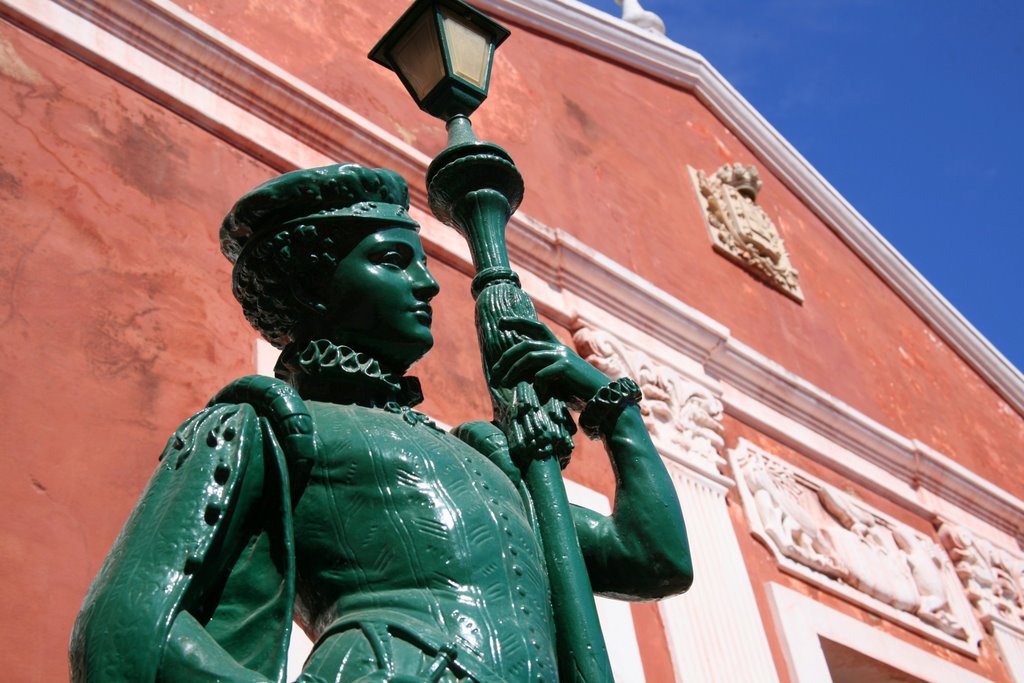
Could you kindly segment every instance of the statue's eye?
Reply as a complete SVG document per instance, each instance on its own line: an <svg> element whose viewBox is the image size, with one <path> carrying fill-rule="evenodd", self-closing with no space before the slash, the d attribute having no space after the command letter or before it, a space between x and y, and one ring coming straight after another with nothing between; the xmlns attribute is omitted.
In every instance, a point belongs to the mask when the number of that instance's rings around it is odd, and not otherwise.
<svg viewBox="0 0 1024 683"><path fill-rule="evenodd" d="M378 265L396 269L402 269L408 266L410 259L410 254L405 250L398 248L386 248L374 253L372 261Z"/></svg>

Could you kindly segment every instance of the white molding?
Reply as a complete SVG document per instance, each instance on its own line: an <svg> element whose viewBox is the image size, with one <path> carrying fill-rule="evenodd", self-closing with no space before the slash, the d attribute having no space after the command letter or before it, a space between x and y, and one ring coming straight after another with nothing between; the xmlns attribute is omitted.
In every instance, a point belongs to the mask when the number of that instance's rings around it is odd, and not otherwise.
<svg viewBox="0 0 1024 683"><path fill-rule="evenodd" d="M307 659L312 652L314 644L312 640L304 633L301 627L297 622L293 622L288 650L286 678L287 681L295 681L302 672L302 669Z"/></svg>
<svg viewBox="0 0 1024 683"><path fill-rule="evenodd" d="M1024 683L1024 634L1021 630L994 620L991 627L1002 657L1002 659L1008 670L1014 683Z"/></svg>
<svg viewBox="0 0 1024 683"><path fill-rule="evenodd" d="M774 619L780 633L785 657L793 683L831 683L832 677L821 643L823 637L915 677L933 683L984 683L988 680L845 614L839 612L795 591L775 583L767 583L767 591Z"/></svg>
<svg viewBox="0 0 1024 683"><path fill-rule="evenodd" d="M1020 674L1024 675L1024 557L1017 546L1006 547L994 540L944 520L937 525L939 537L953 563L966 595L979 618L989 632L994 633L1000 632L1015 639Z"/></svg>
<svg viewBox="0 0 1024 683"><path fill-rule="evenodd" d="M341 157L394 168L403 174L422 173L429 157L165 0L0 0L0 15L281 170L322 164ZM773 433L806 454L878 491L880 483L857 473L857 461L840 462L835 456L836 448L809 448L763 420L776 411L797 425L834 442L891 476L894 486L881 488L884 494L920 507L906 488L946 498L1009 536L1020 537L1024 528L1024 503L926 446L903 437L791 373L734 338L725 326L682 302L562 230L551 228L518 213L508 228L511 255L542 310L563 324L576 325L576 311L599 308L619 321L702 364L705 372L717 381L729 414ZM490 1L481 4L646 71L695 89L737 132L752 127L770 138L776 134L698 54L583 5L562 0ZM429 251L469 273L468 251L461 238L415 207ZM764 159L788 159L823 184L818 190L833 192L780 137ZM1024 382L1016 371L1005 380L1014 389L1005 395L1024 413ZM875 236L877 249L892 249L866 224L851 229L865 239ZM425 206L422 188L413 187L414 199ZM917 277L926 294L928 285L910 269L904 275Z"/></svg>
<svg viewBox="0 0 1024 683"><path fill-rule="evenodd" d="M611 332L584 325L573 332L573 341L577 351L583 358L613 379L628 377L636 379L644 396L640 406L644 421L654 445L661 456L693 471L693 475L705 479L709 487L716 488L724 495L735 483L718 470L727 461L721 456L725 445L722 421L724 407L714 392L702 384L689 379L676 369L658 362L647 351L622 341Z"/></svg>
<svg viewBox="0 0 1024 683"><path fill-rule="evenodd" d="M894 499L909 502L911 506L937 513L935 508L924 501L923 491L951 503L1016 539L1024 535L1024 502L918 440L910 439L888 428L770 360L731 336L710 352L706 366L707 372L726 383L722 398L729 413L769 435L857 481ZM794 430L785 426L779 415L791 420L836 445L829 447L809 447L806 439L797 438ZM894 478L897 486L883 486L872 471L863 469L862 460ZM851 453L858 457L852 460L845 457Z"/></svg>
<svg viewBox="0 0 1024 683"><path fill-rule="evenodd" d="M697 52L572 0L477 0L477 5L552 36L694 92L696 96L798 196L871 268L1001 395L1019 412L1024 414L1024 376L911 265L864 217L860 215L798 151Z"/></svg>

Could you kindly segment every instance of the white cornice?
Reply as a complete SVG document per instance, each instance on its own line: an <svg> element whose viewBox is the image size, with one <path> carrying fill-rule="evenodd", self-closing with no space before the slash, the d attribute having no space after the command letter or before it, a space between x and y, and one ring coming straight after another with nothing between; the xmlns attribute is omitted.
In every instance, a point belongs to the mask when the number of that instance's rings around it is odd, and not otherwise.
<svg viewBox="0 0 1024 683"><path fill-rule="evenodd" d="M930 448L893 432L736 340L726 327L668 294L567 233L517 214L509 227L510 254L531 287L539 307L563 323L571 323L573 311L566 309L564 296L575 297L687 356L728 389L722 396L730 413L851 477L923 512L932 508L914 502L914 492L926 492L945 499L1010 536L1019 538L1024 530L1024 503ZM405 174L422 174L430 158L426 155L164 0L0 0L0 15L281 170L317 165L342 158L391 167ZM675 81L703 85L702 96L708 102L713 94L721 100L717 111L730 105L792 158L790 164L815 181L823 197L831 196L860 222L833 224L884 251L923 297L933 291L698 55L575 2L484 2L544 30L562 30L564 41L587 35L621 38L615 56L640 69L641 63L664 63L675 54ZM468 252L463 241L418 210L431 252L468 273ZM882 484L857 473L853 463L843 463L816 442L830 442L882 472L895 484ZM1024 380L1004 359L1003 392L1021 412ZM960 319L962 331L978 348L999 355L936 294L931 303ZM425 205L422 188L414 187L420 207ZM989 377L1000 366L989 362ZM978 354L966 356L985 366ZM797 430L813 436L793 438ZM590 50L604 44L595 38Z"/></svg>
<svg viewBox="0 0 1024 683"><path fill-rule="evenodd" d="M862 260L875 270L930 326L1020 413L1024 415L1024 376L938 292L935 288L788 143L701 55L656 34L646 31L573 0L475 0L474 4L519 23L694 92L787 186L813 209Z"/></svg>

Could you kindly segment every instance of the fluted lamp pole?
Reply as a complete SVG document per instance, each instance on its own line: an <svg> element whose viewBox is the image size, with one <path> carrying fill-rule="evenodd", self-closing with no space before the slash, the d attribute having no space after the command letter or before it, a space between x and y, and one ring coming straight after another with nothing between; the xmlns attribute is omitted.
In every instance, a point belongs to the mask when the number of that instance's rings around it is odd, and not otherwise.
<svg viewBox="0 0 1024 683"><path fill-rule="evenodd" d="M561 466L569 460L575 426L564 404L555 398L542 403L532 385L523 382L511 389L496 386L489 371L499 357L522 338L499 323L506 318L537 318L536 309L509 265L505 232L507 222L523 198L523 179L508 153L497 145L477 139L468 118L486 98L495 48L509 36L508 30L460 0L416 0L370 52L370 58L395 72L420 108L447 123L448 145L431 163L426 176L429 204L435 216L467 238L476 270L471 289L476 302L476 327L496 421L506 434L513 459L523 471L523 478L534 505L551 586L560 680L599 683L613 681L590 582L580 550L561 473Z"/></svg>

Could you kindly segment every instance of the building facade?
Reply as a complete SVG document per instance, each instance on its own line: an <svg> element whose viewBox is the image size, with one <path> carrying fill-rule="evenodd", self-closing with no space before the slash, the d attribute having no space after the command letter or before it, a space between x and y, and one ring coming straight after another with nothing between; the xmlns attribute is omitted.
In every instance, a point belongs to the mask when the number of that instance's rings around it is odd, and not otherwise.
<svg viewBox="0 0 1024 683"><path fill-rule="evenodd" d="M569 0L482 0L475 4L514 30L495 58L491 96L473 118L477 133L509 150L526 179L526 199L508 228L512 262L551 329L609 375L631 375L643 385L648 426L671 471L687 521L697 577L690 593L655 604L601 603L619 681L1024 681L1024 379L699 55L649 29L657 24L627 1L627 22ZM5 121L0 159L2 338L9 366L2 390L4 521L0 526L5 667L10 680L48 681L66 678L65 647L82 598L174 428L231 379L272 366L271 349L259 343L230 293L230 271L215 242L220 219L242 193L282 171L343 161L393 168L409 180L424 241L442 290L435 307L436 348L416 369L426 389L425 412L450 425L490 414L474 336L469 255L462 238L429 215L422 179L431 157L445 145L442 125L415 109L395 77L364 57L406 3L119 0L0 0L0 111ZM609 510L615 478L599 445L581 442L566 473L572 498L597 510Z"/></svg>

